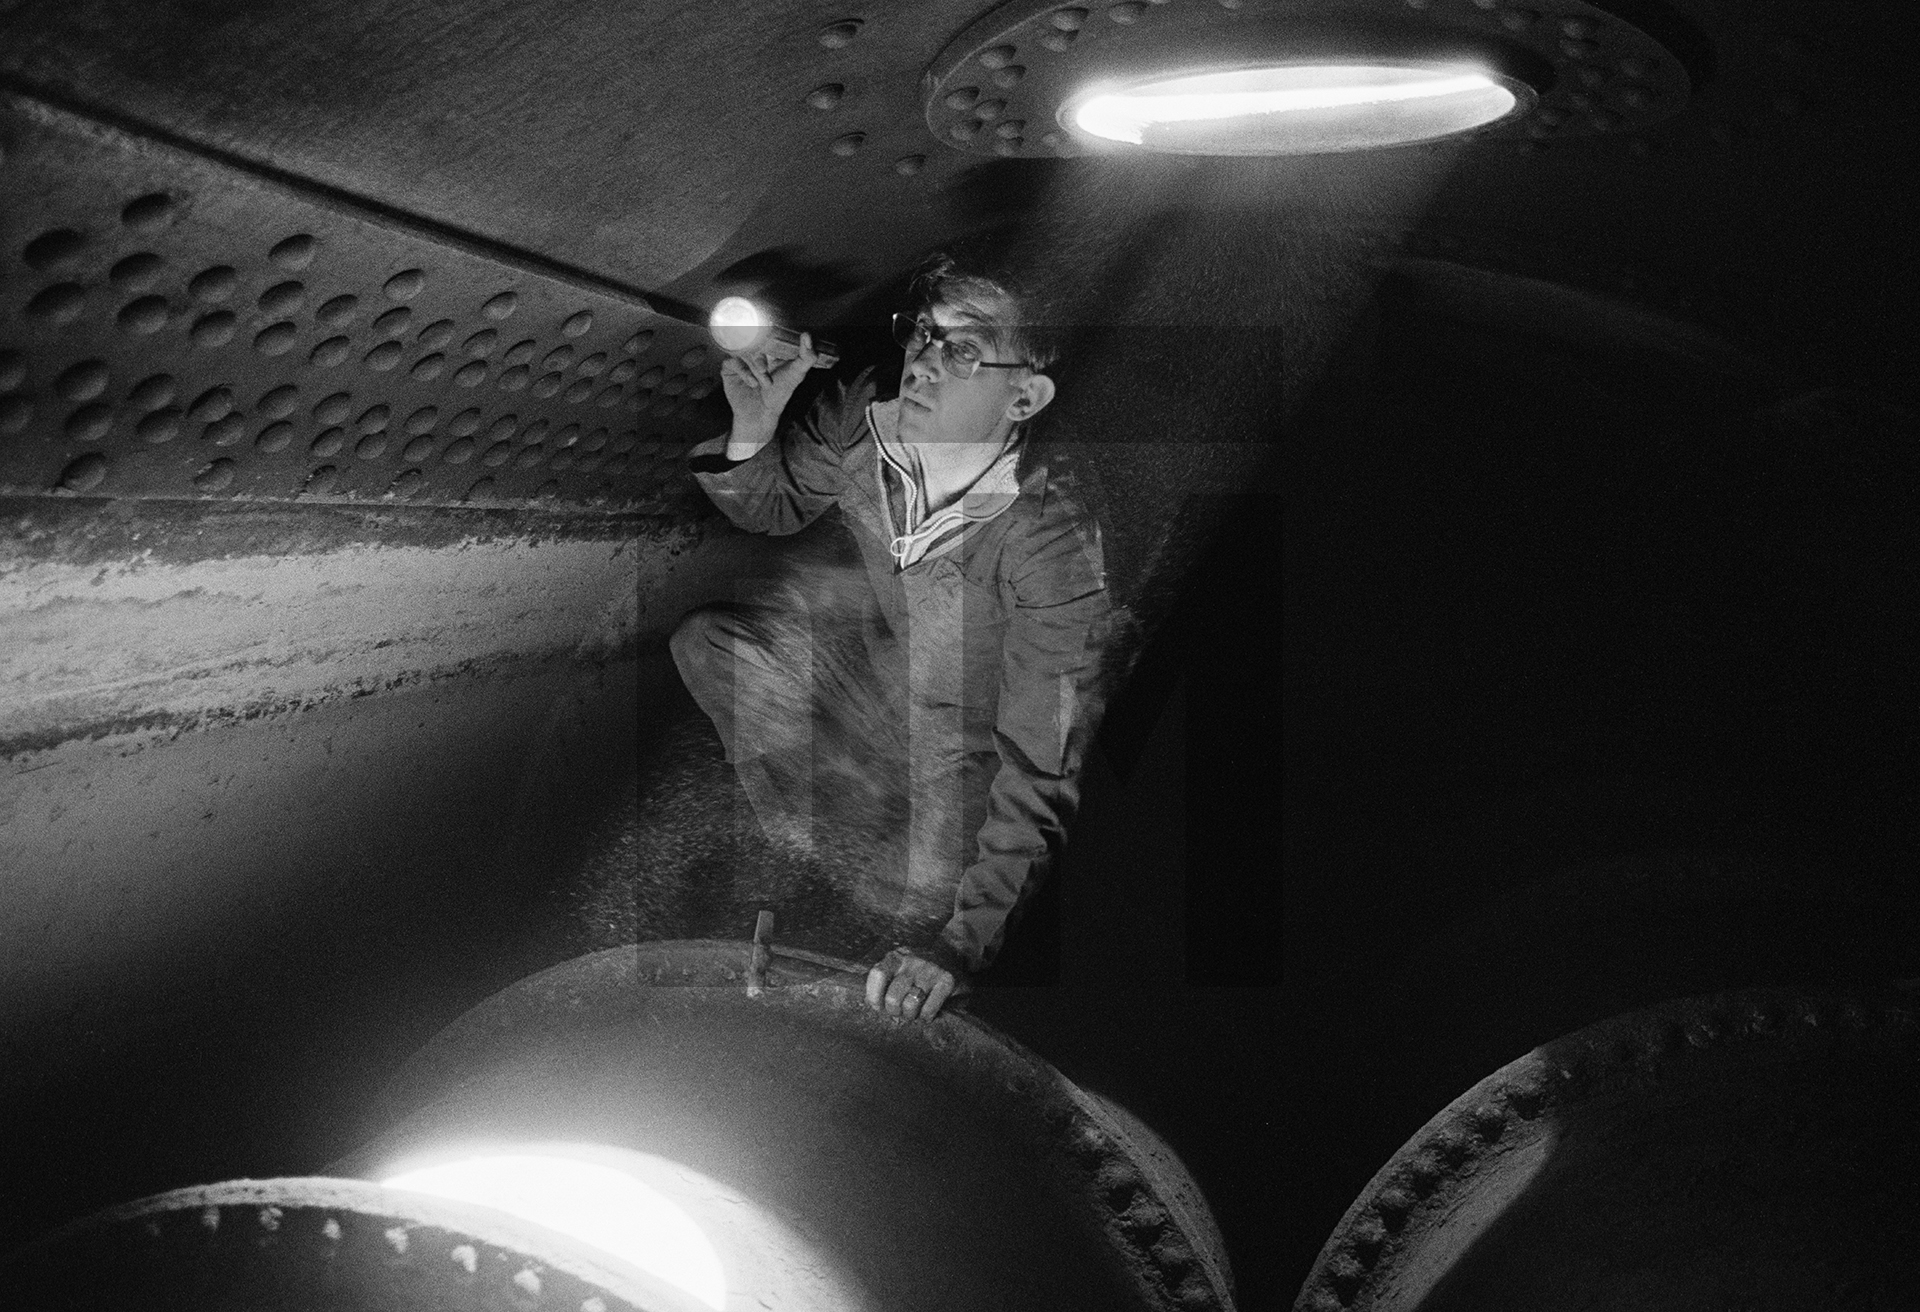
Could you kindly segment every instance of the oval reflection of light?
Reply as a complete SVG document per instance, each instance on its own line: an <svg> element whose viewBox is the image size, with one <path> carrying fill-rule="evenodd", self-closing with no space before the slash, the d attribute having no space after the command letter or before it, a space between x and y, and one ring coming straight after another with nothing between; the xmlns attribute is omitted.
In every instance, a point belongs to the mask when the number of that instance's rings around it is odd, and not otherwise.
<svg viewBox="0 0 1920 1312"><path fill-rule="evenodd" d="M710 316L710 330L716 342L729 353L750 350L761 340L771 323L770 318L750 300L735 295L718 301Z"/></svg>
<svg viewBox="0 0 1920 1312"><path fill-rule="evenodd" d="M720 1258L708 1236L677 1202L625 1170L592 1159L592 1149L545 1145L532 1150L483 1152L401 1171L381 1181L385 1187L423 1193L492 1208L571 1236L681 1289L719 1312L726 1304L727 1284Z"/></svg>
<svg viewBox="0 0 1920 1312"><path fill-rule="evenodd" d="M1312 153L1373 148L1430 140L1477 128L1507 116L1520 104L1515 92L1482 69L1460 66L1355 65L1279 66L1165 78L1089 95L1069 104L1062 117L1087 134L1152 150L1179 153L1243 155Z"/></svg>

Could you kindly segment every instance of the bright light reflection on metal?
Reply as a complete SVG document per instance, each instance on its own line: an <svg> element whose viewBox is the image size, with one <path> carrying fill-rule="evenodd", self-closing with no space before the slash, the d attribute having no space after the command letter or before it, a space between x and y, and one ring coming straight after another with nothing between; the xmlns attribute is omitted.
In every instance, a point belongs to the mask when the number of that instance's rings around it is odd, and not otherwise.
<svg viewBox="0 0 1920 1312"><path fill-rule="evenodd" d="M1514 93L1478 68L1373 65L1295 65L1176 77L1090 95L1071 109L1073 124L1091 135L1153 149L1187 153L1278 154L1366 148L1430 139L1474 128L1508 115L1518 102Z"/></svg>
<svg viewBox="0 0 1920 1312"><path fill-rule="evenodd" d="M725 1273L713 1244L677 1202L627 1172L585 1158L592 1150L582 1150L582 1156L559 1155L558 1151L489 1153L401 1171L382 1181L383 1185L489 1207L571 1236L679 1288L717 1310L724 1309L727 1292Z"/></svg>
<svg viewBox="0 0 1920 1312"><path fill-rule="evenodd" d="M751 301L743 297L729 296L716 303L710 317L710 329L717 343L730 352L748 351L757 344L771 325L771 319Z"/></svg>

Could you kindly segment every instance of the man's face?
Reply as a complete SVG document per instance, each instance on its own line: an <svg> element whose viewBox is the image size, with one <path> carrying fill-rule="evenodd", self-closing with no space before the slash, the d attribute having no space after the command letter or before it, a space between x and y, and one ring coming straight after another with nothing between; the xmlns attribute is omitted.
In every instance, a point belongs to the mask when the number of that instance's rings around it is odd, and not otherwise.
<svg viewBox="0 0 1920 1312"><path fill-rule="evenodd" d="M1021 401L1025 382L1034 376L1026 369L979 368L970 378L958 378L946 369L937 344L930 342L904 363L901 381L900 440L915 443L996 443L1004 440L1013 423L1027 416ZM972 343L984 361L1009 359L993 341L986 315L977 307L935 301L924 313L948 341Z"/></svg>

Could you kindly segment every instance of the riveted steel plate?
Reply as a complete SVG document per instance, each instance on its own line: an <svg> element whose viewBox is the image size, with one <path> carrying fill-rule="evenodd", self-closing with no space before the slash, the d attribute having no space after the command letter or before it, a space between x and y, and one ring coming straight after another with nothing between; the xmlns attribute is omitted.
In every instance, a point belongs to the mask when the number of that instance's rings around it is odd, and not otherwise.
<svg viewBox="0 0 1920 1312"><path fill-rule="evenodd" d="M659 315L641 294L579 278L198 151L17 96L0 106L0 493L146 498L375 501L663 512L696 494L682 459L688 446L725 426L714 350L702 327Z"/></svg>

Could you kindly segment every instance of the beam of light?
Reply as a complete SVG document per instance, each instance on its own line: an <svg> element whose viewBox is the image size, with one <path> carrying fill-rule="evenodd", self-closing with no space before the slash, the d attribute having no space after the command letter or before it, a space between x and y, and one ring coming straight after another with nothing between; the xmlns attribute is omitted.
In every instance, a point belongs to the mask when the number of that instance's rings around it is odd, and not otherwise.
<svg viewBox="0 0 1920 1312"><path fill-rule="evenodd" d="M1474 128L1510 113L1517 103L1514 93L1478 69L1367 65L1318 65L1278 67L1176 77L1089 96L1073 109L1073 121L1082 131L1110 140L1154 148L1203 153L1212 145L1222 153L1269 154L1364 148L1428 139Z"/></svg>
<svg viewBox="0 0 1920 1312"><path fill-rule="evenodd" d="M580 1157L541 1152L499 1152L468 1156L399 1172L381 1181L389 1187L490 1207L573 1237L677 1287L720 1312L726 1303L727 1282L720 1258L708 1237L676 1201L625 1171Z"/></svg>
<svg viewBox="0 0 1920 1312"><path fill-rule="evenodd" d="M756 346L772 326L770 317L751 301L743 297L729 296L718 302L710 314L710 330L716 342L728 352L746 351Z"/></svg>

